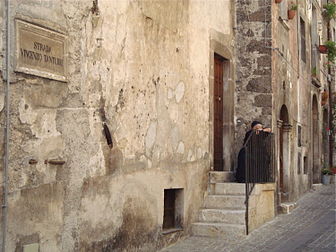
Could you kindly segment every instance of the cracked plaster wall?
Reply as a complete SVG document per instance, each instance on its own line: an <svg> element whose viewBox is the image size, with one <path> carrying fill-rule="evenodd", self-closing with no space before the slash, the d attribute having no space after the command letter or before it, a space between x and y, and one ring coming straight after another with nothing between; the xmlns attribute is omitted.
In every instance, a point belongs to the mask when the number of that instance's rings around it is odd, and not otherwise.
<svg viewBox="0 0 336 252"><path fill-rule="evenodd" d="M207 184L207 174L210 167L209 138L209 74L210 28L230 37L232 19L228 2L184 1L112 1L102 0L98 2L98 11L93 9L92 1L11 0L11 21L18 18L65 33L68 39L68 82L64 83L21 73L13 73L11 77L11 117L8 224L7 251L20 251L24 244L38 242L41 251L131 251L137 248L143 251L154 251L188 233L190 224L196 218ZM164 188L184 188L184 231L167 235L161 235L163 216L163 192ZM102 129L102 122L109 126L113 142L112 150L107 144ZM47 159L58 159L66 161L64 165L44 164ZM38 160L37 164L28 164L30 159ZM14 63L14 54L10 60ZM233 42L227 41L228 46Z"/></svg>

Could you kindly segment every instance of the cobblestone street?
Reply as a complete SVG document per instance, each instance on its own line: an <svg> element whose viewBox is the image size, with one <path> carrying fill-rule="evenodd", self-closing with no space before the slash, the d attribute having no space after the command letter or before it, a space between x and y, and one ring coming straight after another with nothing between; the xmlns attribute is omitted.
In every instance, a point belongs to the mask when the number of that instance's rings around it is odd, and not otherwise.
<svg viewBox="0 0 336 252"><path fill-rule="evenodd" d="M252 232L249 236L242 240L234 243L224 239L220 239L200 237L191 237L161 251L162 252L215 252L219 251L236 252L260 252L264 251L281 252L301 251L308 252L317 252L336 251L336 238L335 225L336 221L335 202L335 184L331 185L323 186L308 192L297 202L297 208L287 215L278 215L275 219Z"/></svg>

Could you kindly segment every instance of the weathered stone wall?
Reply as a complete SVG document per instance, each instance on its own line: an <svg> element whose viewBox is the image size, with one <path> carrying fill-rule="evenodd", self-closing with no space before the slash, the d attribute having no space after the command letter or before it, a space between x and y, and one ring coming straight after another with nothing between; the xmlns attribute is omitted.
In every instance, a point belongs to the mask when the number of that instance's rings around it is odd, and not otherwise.
<svg viewBox="0 0 336 252"><path fill-rule="evenodd" d="M324 72L319 72L317 76L318 85L313 83L311 62L312 50L316 50L316 45L311 45L312 6L315 6L317 13L317 33L324 41L327 37L324 35L326 27L322 25L321 4L315 1L294 1L298 6L294 20L288 20L287 12L292 2L284 0L281 4L277 4L273 1L247 1L237 1L237 15L236 19L237 33L236 38L237 60L236 109L235 117L237 126L236 151L240 147L245 131L249 129L250 122L255 119L261 120L267 126L271 126L276 138L276 152L278 163L278 180L280 175L280 159L282 159L284 172L284 181L287 192L282 200L294 201L309 188L312 182L314 165L320 170L323 156L322 139L323 126L322 122L321 91L326 89L326 71L323 66L325 56L321 55L319 65ZM280 156L280 128L283 124L279 121L281 108L285 108L288 113L288 120L285 124L286 131L285 135L286 141L286 160ZM300 17L305 21L306 61L301 60L300 45L301 38L300 31ZM312 104L314 95L317 99L318 111L317 130L313 132ZM298 126L301 126L301 146L298 146ZM319 151L314 160L312 151L314 145ZM304 173L304 157L307 157L307 173ZM313 143L313 134L316 135L317 142Z"/></svg>
<svg viewBox="0 0 336 252"><path fill-rule="evenodd" d="M279 167L278 180L280 180L280 159L282 159L282 165L284 182L283 189L286 193L280 193L280 187L278 188L279 198L288 201L292 195L294 187L293 188L294 177L296 174L294 170L297 165L297 155L298 151L297 142L297 138L298 108L299 100L308 95L307 89L302 90L302 92L298 92L300 84L298 80L299 75L299 63L298 48L297 35L299 31L297 28L297 20L288 20L287 16L288 2L273 5L272 26L274 30L273 36L274 40L273 44L274 50L272 61L274 70L272 74L274 95L274 108L273 121L281 120L274 129L277 136L278 158L277 157ZM283 139L288 139L283 145L284 152L289 154L287 159L281 157L280 150L280 142L281 126L284 130ZM281 109L286 110L288 115L288 121L284 120L281 115ZM285 14L281 13L281 8L285 10Z"/></svg>
<svg viewBox="0 0 336 252"><path fill-rule="evenodd" d="M322 165L321 158L323 157L322 140L322 109L320 105L320 91L325 88L326 80L322 72L318 72L316 78L312 79L312 54L316 47L312 42L311 32L312 26L312 6L316 7L317 26L316 28L319 36L323 37L322 32L324 28L321 25L322 18L320 6L317 2L301 1L297 1L298 7L294 19L290 20L287 17L287 11L290 7L290 2L283 1L284 7L286 11L284 18L280 18L281 14L281 4L277 4L273 3L272 24L273 34L272 80L273 80L274 105L273 121L275 122L280 119L280 112L282 107L285 106L288 112L288 118L289 130L285 133L288 137L289 142L284 148L289 150L290 155L288 161L284 161L284 168L286 176L284 178L286 186L287 194L283 196L283 201L295 201L305 192L309 189L312 183L313 171L313 162L317 162L319 167ZM301 42L300 27L300 17L304 20L305 24L306 56L306 61L302 61L300 46ZM312 116L313 96L317 96L318 106L318 129L313 133L313 126L314 120ZM280 146L280 131L281 123L278 123L278 127L274 127L274 131L277 136L277 146ZM313 146L319 149L319 154L315 161L312 152ZM298 131L299 125L301 128L301 147L298 143L299 136ZM313 144L313 134L317 135L318 143ZM307 159L307 172L305 172L304 161L305 156ZM278 164L280 170L280 148L277 151L279 163ZM319 66L324 66L320 61ZM322 61L324 56L320 55Z"/></svg>
<svg viewBox="0 0 336 252"><path fill-rule="evenodd" d="M272 99L271 58L271 39L272 35L271 22L271 1L265 1L261 0L257 1L249 0L245 1L236 1L237 14L236 17L236 37L237 61L236 104L235 117L237 126L236 131L237 136L236 141L236 151L242 144L242 140L246 131L250 129L251 122L254 120L260 120L265 126L272 127Z"/></svg>
<svg viewBox="0 0 336 252"><path fill-rule="evenodd" d="M38 243L41 251L154 251L188 233L190 223L194 221L203 199L207 183L207 174L211 165L211 151L209 137L211 131L209 78L211 70L210 56L214 50L210 45L210 40L217 40L233 62L231 5L229 1L119 1L94 1L96 7L91 0L79 1L32 1L11 1L11 24L17 18L66 34L68 44L68 82L62 82L20 73L13 73L11 77L11 115L8 226L7 251L20 251L25 244ZM184 188L184 231L165 235L162 234L164 188ZM113 149L108 146L103 130L104 122L112 135ZM229 89L233 98L234 76L232 67ZM45 162L52 159L64 160L66 164L58 165ZM12 25L12 49L15 49L14 25ZM37 160L36 164L28 164L31 159ZM14 69L14 56L13 51L11 61ZM232 115L233 105L228 104Z"/></svg>

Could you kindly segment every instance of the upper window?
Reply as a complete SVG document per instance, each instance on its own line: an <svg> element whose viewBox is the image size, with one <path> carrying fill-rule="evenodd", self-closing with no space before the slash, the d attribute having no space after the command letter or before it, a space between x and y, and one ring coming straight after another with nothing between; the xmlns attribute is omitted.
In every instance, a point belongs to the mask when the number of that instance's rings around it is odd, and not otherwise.
<svg viewBox="0 0 336 252"><path fill-rule="evenodd" d="M300 41L301 39L300 48L301 60L305 62L306 62L306 41L305 24L304 20L300 17Z"/></svg>
<svg viewBox="0 0 336 252"><path fill-rule="evenodd" d="M297 136L298 142L298 147L301 147L302 145L302 130L300 125L298 125L298 138Z"/></svg>

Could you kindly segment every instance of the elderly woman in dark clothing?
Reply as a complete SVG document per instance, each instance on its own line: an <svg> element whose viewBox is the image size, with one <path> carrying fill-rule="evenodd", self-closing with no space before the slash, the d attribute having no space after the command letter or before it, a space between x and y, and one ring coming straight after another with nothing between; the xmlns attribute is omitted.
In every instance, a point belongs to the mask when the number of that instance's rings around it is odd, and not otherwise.
<svg viewBox="0 0 336 252"><path fill-rule="evenodd" d="M245 150L246 149L242 148L239 153L238 156L238 165L236 173L236 176L237 182L241 183L245 183ZM268 128L263 128L263 126L261 122L257 121L253 121L251 124L251 129L245 134L244 141L243 145L245 145L250 136L253 132L256 132L256 134L259 134L260 131L262 131L270 133L272 129Z"/></svg>

